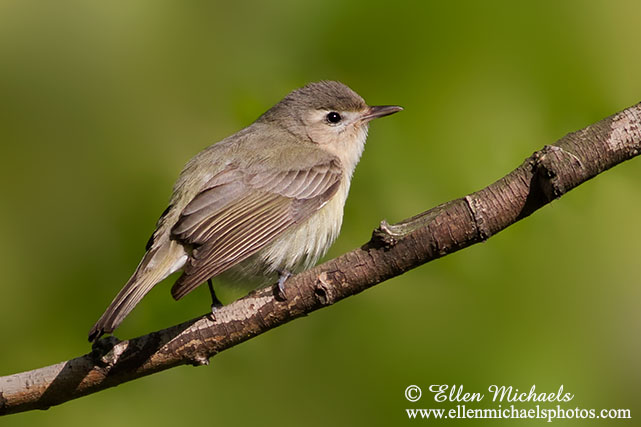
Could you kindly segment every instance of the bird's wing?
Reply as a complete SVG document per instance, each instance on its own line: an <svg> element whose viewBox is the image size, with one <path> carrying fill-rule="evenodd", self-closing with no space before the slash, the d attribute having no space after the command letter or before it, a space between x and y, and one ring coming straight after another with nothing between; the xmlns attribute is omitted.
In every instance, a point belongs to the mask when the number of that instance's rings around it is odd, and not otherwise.
<svg viewBox="0 0 641 427"><path fill-rule="evenodd" d="M284 232L287 228L304 220L323 206L337 192L343 171L337 158L329 158L312 166L296 169L275 171L268 168L247 172L233 165L228 166L212 178L184 209L172 230L172 238L193 249L183 269L183 274L172 287L172 296L178 300L208 279L221 273L257 252Z"/></svg>

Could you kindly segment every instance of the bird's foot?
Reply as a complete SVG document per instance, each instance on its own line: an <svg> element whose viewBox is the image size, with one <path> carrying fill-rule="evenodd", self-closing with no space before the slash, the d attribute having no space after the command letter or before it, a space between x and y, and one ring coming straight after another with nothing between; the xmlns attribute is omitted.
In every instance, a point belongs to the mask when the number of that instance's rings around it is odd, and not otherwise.
<svg viewBox="0 0 641 427"><path fill-rule="evenodd" d="M278 271L279 275L279 277L276 290L276 295L277 299L284 301L288 299L286 297L284 285L288 278L292 276L291 272L287 270L281 270L283 271Z"/></svg>
<svg viewBox="0 0 641 427"><path fill-rule="evenodd" d="M216 321L216 317L215 315L216 311L223 306L223 305L217 297L215 293L211 279L209 279L207 283L208 283L208 286L212 300L211 309L211 317L212 321Z"/></svg>

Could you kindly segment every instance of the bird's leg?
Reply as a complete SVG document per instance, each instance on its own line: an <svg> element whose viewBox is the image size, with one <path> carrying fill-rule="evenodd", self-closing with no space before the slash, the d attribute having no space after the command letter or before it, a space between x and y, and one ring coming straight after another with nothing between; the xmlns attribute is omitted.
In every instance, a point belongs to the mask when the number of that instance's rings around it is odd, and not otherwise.
<svg viewBox="0 0 641 427"><path fill-rule="evenodd" d="M217 297L214 290L213 285L211 278L207 281L210 294L212 299L211 310L212 314L214 314L217 309L221 307L223 305Z"/></svg>
<svg viewBox="0 0 641 427"><path fill-rule="evenodd" d="M288 278L292 276L291 272L287 270L280 270L282 271L277 271L279 275L279 277L277 285L277 292L279 299L285 300L287 299L285 293L284 284Z"/></svg>

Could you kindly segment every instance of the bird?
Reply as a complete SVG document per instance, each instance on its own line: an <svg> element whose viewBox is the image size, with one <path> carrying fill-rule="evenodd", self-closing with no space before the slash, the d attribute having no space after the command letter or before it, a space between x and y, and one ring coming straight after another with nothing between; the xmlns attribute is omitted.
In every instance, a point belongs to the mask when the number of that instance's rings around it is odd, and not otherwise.
<svg viewBox="0 0 641 427"><path fill-rule="evenodd" d="M89 342L95 342L104 334L112 333L130 312L153 287L174 272L182 272L171 289L171 294L177 301L207 281L212 296L212 312L220 305L212 285L212 277L224 285L230 284L246 292L278 282L277 292L285 296L284 283L291 274L310 268L323 256L339 234L352 176L363 152L371 120L401 111L402 107L394 105L369 106L360 95L339 81L321 81L308 84L291 92L247 127L201 151L187 163L175 183L169 205L158 220L143 257L133 274L89 332Z"/></svg>

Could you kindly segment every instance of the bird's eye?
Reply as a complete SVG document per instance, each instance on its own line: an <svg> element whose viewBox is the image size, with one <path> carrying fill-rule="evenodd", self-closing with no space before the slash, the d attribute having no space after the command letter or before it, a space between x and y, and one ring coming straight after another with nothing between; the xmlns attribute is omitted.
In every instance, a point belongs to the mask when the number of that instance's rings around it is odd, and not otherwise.
<svg viewBox="0 0 641 427"><path fill-rule="evenodd" d="M326 119L329 123L334 124L336 124L340 122L342 118L341 117L339 113L335 112L329 112L326 117Z"/></svg>

